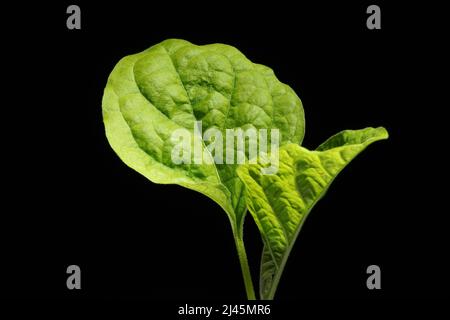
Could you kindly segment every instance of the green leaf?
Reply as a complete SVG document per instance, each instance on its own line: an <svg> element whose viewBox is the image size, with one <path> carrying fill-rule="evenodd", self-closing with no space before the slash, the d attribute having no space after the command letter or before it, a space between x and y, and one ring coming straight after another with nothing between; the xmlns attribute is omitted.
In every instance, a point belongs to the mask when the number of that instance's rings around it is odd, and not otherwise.
<svg viewBox="0 0 450 320"><path fill-rule="evenodd" d="M270 68L253 63L235 48L224 44L197 46L183 40L169 39L140 53L124 57L115 67L110 75L105 89L102 103L104 123L108 140L113 149L126 164L155 183L168 184L177 184L204 194L220 205L229 216L245 278L249 276L247 262L242 240L243 221L247 209L243 192L244 187L236 173L237 165L214 163L201 136L195 132L196 121L201 120L203 133L213 127L221 131L238 128L279 129L281 145L290 142L301 143L304 133L304 115L301 101L290 87L279 82ZM170 155L177 142L171 138L174 131L181 128L188 129L193 146L199 143L207 163L196 164L194 160L187 164L174 164ZM247 288L251 285L246 279Z"/></svg>
<svg viewBox="0 0 450 320"><path fill-rule="evenodd" d="M263 175L259 164L253 165L248 164L241 166L238 170L238 174L246 186L245 193L248 207L262 235L264 246L261 263L260 278L260 295L262 299L273 299L279 281L291 249L306 218L312 208L325 193L332 182L341 170L355 157L370 144L378 140L387 139L388 135L386 129L380 128L368 128L354 131L350 130L343 131L337 134L318 147L316 151L310 151L296 144L287 144L279 149L279 168L277 173L272 175Z"/></svg>

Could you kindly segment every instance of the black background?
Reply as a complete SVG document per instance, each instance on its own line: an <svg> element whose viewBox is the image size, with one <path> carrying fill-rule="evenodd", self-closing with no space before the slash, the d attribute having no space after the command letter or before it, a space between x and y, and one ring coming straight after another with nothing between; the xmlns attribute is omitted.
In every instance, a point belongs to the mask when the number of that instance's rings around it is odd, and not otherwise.
<svg viewBox="0 0 450 320"><path fill-rule="evenodd" d="M305 147L313 148L339 130L383 125L390 133L389 140L372 145L344 170L307 220L289 259L276 298L282 300L296 300L308 298L409 298L442 297L446 293L448 245L445 241L447 209L438 207L439 187L427 180L431 176L443 179L439 158L446 162L439 150L432 147L426 132L442 137L434 115L436 93L427 90L434 77L427 72L440 70L435 66L439 51L434 45L440 41L437 26L424 22L423 17L431 19L440 8L401 4L397 6L376 2L382 10L382 30L366 29L366 8L370 3L341 3L291 4L279 1L267 3L228 2L190 3L132 2L93 4L85 0L69 3L24 5L5 9L4 15L12 18L4 29L4 61L5 79L2 127L3 137L4 181L1 242L2 295L10 297L47 298L130 298L187 301L225 301L246 298L230 228L225 213L211 200L192 191L176 186L153 184L121 162L107 143L101 116L101 99L108 75L121 57L141 51L167 38L182 38L197 44L220 42L235 46L251 60L271 67L281 81L290 85L302 99L306 116ZM245 233L252 272L257 280L261 247L255 223L247 216ZM366 287L366 267L372 264L380 265L382 273L382 290L369 291ZM66 267L72 264L80 265L82 272L82 291L66 289ZM82 30L66 30L66 7L71 4L81 5Z"/></svg>

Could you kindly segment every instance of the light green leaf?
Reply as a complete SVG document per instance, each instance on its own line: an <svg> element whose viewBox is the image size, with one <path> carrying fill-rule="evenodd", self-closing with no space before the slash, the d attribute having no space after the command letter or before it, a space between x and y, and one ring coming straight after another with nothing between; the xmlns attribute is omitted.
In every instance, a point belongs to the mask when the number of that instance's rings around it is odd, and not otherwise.
<svg viewBox="0 0 450 320"><path fill-rule="evenodd" d="M301 101L290 87L278 81L271 69L251 62L235 48L224 44L197 46L183 40L171 39L153 46L143 52L125 57L117 64L109 77L102 101L104 122L109 143L121 159L129 166L155 183L168 184L177 184L204 194L219 204L229 216L245 278L249 276L248 267L242 240L242 227L247 208L243 194L243 185L236 173L237 165L213 163L211 154L206 152L203 164L195 164L193 154L191 163L173 164L171 153L176 143L171 137L176 130L183 128L188 130L193 146L199 143L202 153L206 150L206 144L194 130L197 121L201 119L203 133L213 127L225 133L226 129L243 128L269 129L275 128L280 130L282 145L289 142L301 143L304 133L304 116ZM251 291L246 279L247 292Z"/></svg>
<svg viewBox="0 0 450 320"><path fill-rule="evenodd" d="M277 287L286 262L293 245L304 222L311 209L324 194L340 171L355 157L370 144L378 140L387 139L388 135L386 129L380 128L368 128L354 131L350 130L342 131L329 139L314 151L310 151L296 144L288 144L280 148L279 155L280 162L278 172L272 175L264 175L261 171L261 165L243 165L238 170L238 174L246 186L245 193L248 207L261 233L264 243L260 274L260 295L262 299L273 299Z"/></svg>

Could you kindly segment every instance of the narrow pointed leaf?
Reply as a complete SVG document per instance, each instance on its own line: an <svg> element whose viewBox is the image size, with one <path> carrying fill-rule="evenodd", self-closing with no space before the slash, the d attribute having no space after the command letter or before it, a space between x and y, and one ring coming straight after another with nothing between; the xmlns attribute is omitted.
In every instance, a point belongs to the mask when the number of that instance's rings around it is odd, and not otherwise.
<svg viewBox="0 0 450 320"><path fill-rule="evenodd" d="M245 193L248 207L261 233L264 243L260 274L260 294L262 299L273 299L279 281L291 249L304 222L311 209L324 194L340 171L355 157L371 143L388 137L386 130L381 128L368 128L360 130L349 130L343 131L330 138L315 151L310 151L296 144L288 144L280 148L279 155L279 169L277 173L272 175L264 175L261 171L261 165L243 165L238 170L238 174L246 186Z"/></svg>

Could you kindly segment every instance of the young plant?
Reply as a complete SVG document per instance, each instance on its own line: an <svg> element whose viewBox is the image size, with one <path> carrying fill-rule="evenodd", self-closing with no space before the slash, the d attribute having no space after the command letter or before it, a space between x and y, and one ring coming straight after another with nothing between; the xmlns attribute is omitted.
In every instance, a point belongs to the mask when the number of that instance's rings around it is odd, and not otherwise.
<svg viewBox="0 0 450 320"><path fill-rule="evenodd" d="M291 248L306 216L340 170L372 141L387 138L387 132L382 128L342 132L321 145L317 151L309 151L300 147L304 134L304 114L301 101L290 87L279 82L270 68L251 62L234 47L221 44L197 46L183 40L170 39L153 46L143 52L122 58L109 76L102 102L104 123L108 140L113 149L126 164L155 183L166 184L177 184L208 196L221 206L229 218L243 275L248 299L256 299L243 240L243 223L248 207L259 228L265 245L261 263L260 288L260 299L272 299ZM216 141L207 140L198 132L199 122L205 131L214 130L225 136L229 130L253 128L263 130L278 130L280 149L271 154L279 154L280 166L277 173L264 176L262 157L259 164L242 164L231 161L236 154L242 153L242 146L235 142L222 145L211 152L211 147ZM173 154L180 142L172 134L181 130L189 137L189 146L195 151L179 162L174 162ZM216 158L219 147L227 157L226 162ZM248 149L244 149L244 158L249 159Z"/></svg>

